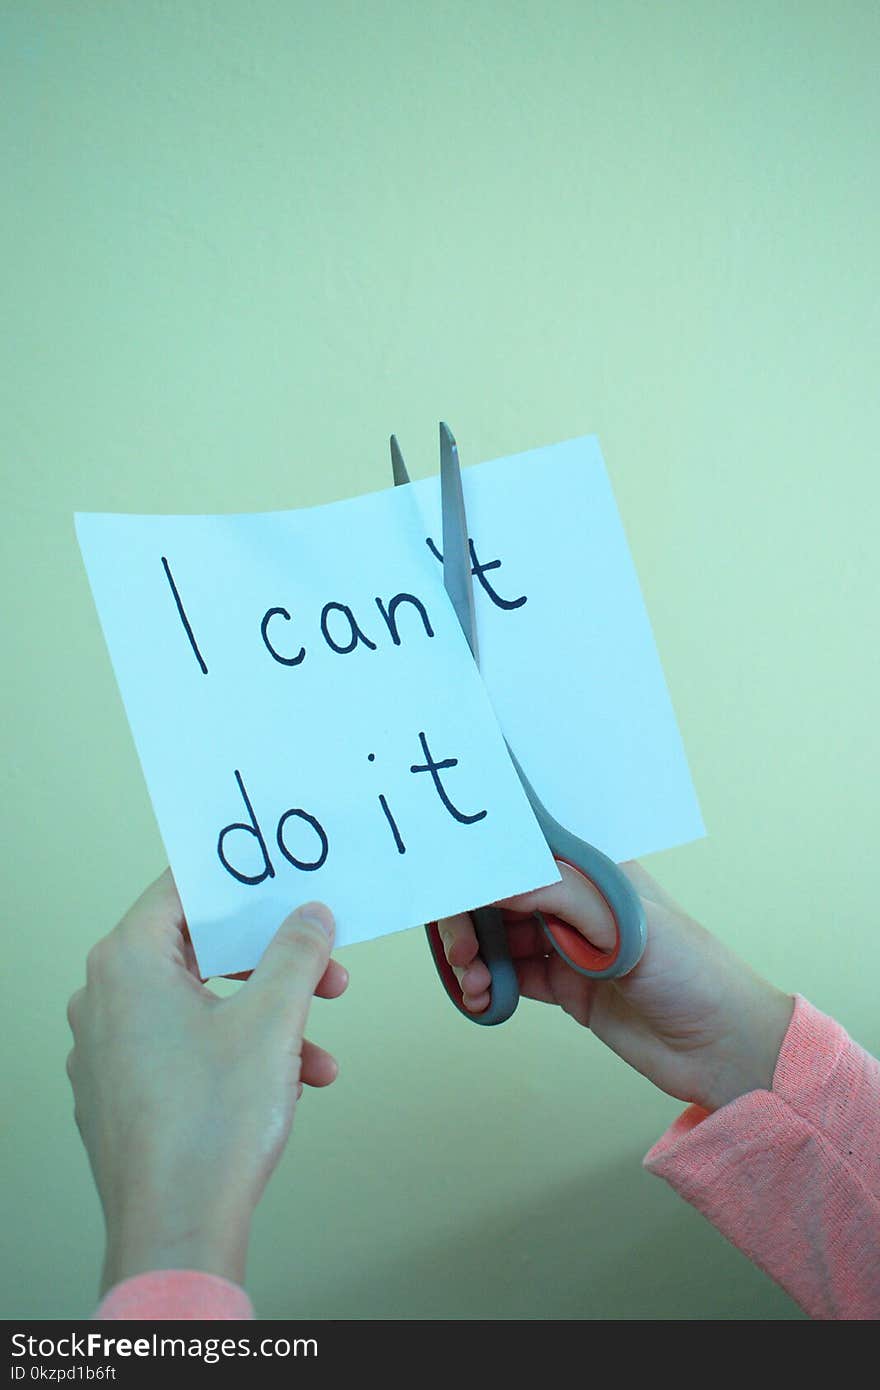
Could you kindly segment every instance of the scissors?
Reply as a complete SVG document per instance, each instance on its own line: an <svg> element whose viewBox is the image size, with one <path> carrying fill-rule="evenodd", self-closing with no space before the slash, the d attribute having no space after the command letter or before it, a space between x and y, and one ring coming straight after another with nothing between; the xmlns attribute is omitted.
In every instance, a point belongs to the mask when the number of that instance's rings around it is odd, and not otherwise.
<svg viewBox="0 0 880 1390"><path fill-rule="evenodd" d="M577 972L587 978L599 980L618 978L628 973L640 959L647 941L644 909L634 886L613 860L563 827L542 804L508 743L507 750L553 858L589 880L602 896L614 918L617 939L611 951L601 952L572 927L551 914L535 913L550 946ZM490 1004L484 1012L475 1015L464 1008L462 991L452 967L448 963L436 921L425 925L435 966L450 999L465 1017L486 1027L504 1022L513 1014L519 1001L519 988L501 909L488 905L469 912L482 957L491 975ZM475 661L479 665L471 561L457 445L448 425L440 423L443 566L444 587L449 595ZM394 485L404 485L410 481L397 438L392 434L390 442Z"/></svg>

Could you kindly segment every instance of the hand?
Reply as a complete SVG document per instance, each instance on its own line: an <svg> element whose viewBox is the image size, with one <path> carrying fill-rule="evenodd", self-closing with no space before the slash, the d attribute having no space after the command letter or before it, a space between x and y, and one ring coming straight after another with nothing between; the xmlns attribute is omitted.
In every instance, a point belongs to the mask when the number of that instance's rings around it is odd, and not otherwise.
<svg viewBox="0 0 880 1390"><path fill-rule="evenodd" d="M313 902L284 921L252 975L233 997L220 998L200 982L178 894L169 869L144 892L116 928L88 954L86 987L73 995L67 1010L75 1044L67 1060L77 1119L104 1210L108 1240L101 1289L148 1269L185 1268L203 1270L242 1284L252 1213L285 1146L302 1085L330 1085L339 1070L331 1055L302 1038L313 995L335 998L347 988L348 973L330 957L334 921L328 908Z"/></svg>
<svg viewBox="0 0 880 1390"><path fill-rule="evenodd" d="M523 996L557 1005L666 1093L712 1111L752 1089L770 1089L779 1051L792 1015L794 999L766 982L685 912L637 861L621 864L643 901L647 923L647 945L640 962L625 978L597 982L575 973L551 947L533 914L536 909L562 918L602 950L611 950L615 939L613 917L603 898L588 880L561 864L562 882L500 902ZM464 1006L477 1014L488 1006L490 975L477 953L477 942L469 916L456 916L438 924L448 959L462 987Z"/></svg>

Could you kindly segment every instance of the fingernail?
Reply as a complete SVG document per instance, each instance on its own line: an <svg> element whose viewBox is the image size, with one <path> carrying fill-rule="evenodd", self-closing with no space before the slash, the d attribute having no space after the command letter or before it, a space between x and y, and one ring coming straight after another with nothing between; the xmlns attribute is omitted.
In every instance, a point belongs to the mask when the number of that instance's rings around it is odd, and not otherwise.
<svg viewBox="0 0 880 1390"><path fill-rule="evenodd" d="M297 914L301 919L310 921L318 925L332 941L335 925L332 912L325 904L318 902L308 902L297 909Z"/></svg>

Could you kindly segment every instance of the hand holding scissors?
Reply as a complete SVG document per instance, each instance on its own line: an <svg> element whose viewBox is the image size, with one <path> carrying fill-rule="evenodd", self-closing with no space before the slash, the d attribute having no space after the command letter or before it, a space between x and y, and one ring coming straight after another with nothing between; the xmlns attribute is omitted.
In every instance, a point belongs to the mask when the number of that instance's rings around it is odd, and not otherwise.
<svg viewBox="0 0 880 1390"><path fill-rule="evenodd" d="M611 950L602 952L588 942L579 932L558 918L540 913L535 914L551 947L579 974L598 980L624 976L637 964L645 947L646 933L644 909L633 884L611 859L561 826L542 804L508 744L508 752L554 859L586 877L600 893L615 920L616 940ZM443 557L444 583L475 660L479 664L470 553L457 447L448 425L440 424ZM519 988L501 912L497 907L479 907L470 913L482 956L491 976L491 997L488 1009L476 1015L464 1008L461 988L446 955L436 922L425 927L435 964L450 998L463 1015L480 1024L493 1025L509 1019L519 1002ZM396 486L410 480L395 436L391 438L392 470Z"/></svg>

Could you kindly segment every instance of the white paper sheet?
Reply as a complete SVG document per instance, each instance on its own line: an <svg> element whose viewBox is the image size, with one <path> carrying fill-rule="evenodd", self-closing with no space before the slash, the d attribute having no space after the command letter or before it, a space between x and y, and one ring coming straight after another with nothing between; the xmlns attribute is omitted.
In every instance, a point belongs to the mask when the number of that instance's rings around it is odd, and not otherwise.
<svg viewBox="0 0 880 1390"><path fill-rule="evenodd" d="M339 945L375 937L553 881L558 874L521 791L492 710L542 799L558 820L617 859L668 847L704 833L681 741L633 567L597 443L585 438L463 470L465 497L475 554L475 590L483 686L442 585L438 478L318 508L260 515L175 517L77 514L77 532L103 629L203 975L251 969L280 921L299 902L319 897L335 910Z"/></svg>

